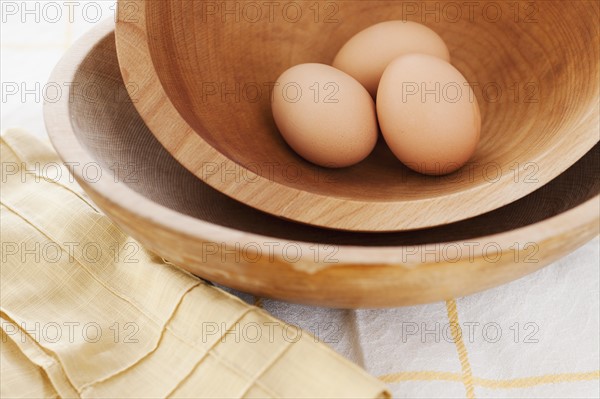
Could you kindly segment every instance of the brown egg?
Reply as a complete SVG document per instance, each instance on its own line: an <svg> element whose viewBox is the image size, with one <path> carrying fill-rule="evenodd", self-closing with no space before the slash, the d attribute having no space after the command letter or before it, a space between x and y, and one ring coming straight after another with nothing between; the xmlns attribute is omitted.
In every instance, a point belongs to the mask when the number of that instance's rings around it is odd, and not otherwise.
<svg viewBox="0 0 600 399"><path fill-rule="evenodd" d="M424 25L410 21L393 20L376 24L356 34L341 48L333 61L332 65L354 77L375 97L381 75L389 63L400 55L412 53L421 53L436 56L446 61L450 61L449 51L443 40L432 30Z"/></svg>
<svg viewBox="0 0 600 399"><path fill-rule="evenodd" d="M426 174L439 175L450 173L456 170L466 163L475 151L480 135L481 123L479 107L471 87L463 75L454 67L440 58L422 54L412 54L399 57L390 63L383 73L377 93L377 112L382 133L387 144L398 159L413 170Z"/></svg>
<svg viewBox="0 0 600 399"><path fill-rule="evenodd" d="M368 156L376 144L378 133L376 113L373 99L362 85L349 75L330 66L322 64L311 63L297 65L285 71L278 79L273 89L272 102L272 111L275 122L285 140L292 149L307 160L321 166L338 168L356 164Z"/></svg>

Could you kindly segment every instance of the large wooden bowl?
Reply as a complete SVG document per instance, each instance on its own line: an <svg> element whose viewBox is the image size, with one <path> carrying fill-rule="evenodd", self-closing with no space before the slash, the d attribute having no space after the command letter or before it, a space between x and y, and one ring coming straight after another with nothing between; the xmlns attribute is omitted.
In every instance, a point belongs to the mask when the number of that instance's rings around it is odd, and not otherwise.
<svg viewBox="0 0 600 399"><path fill-rule="evenodd" d="M52 142L64 161L83 165L93 163L102 167L101 177L85 175L84 168L73 168L77 179L89 195L117 224L147 247L181 267L207 279L251 293L299 302L340 307L383 307L429 302L476 292L523 276L570 252L597 234L599 229L600 153L598 146L556 179L529 195L509 205L469 220L413 232L367 233L332 231L287 221L256 210L231 199L198 179L178 163L153 136L129 100L118 68L112 25L106 24L97 28L79 41L58 65L51 79L56 83L69 82L71 90L59 102L45 105L46 123Z"/></svg>
<svg viewBox="0 0 600 399"><path fill-rule="evenodd" d="M534 191L567 169L598 141L598 92L600 77L599 3L595 1L567 1L475 2L468 6L460 2L346 1L309 1L276 3L228 1L221 2L146 0L119 0L117 47L122 73L139 113L158 141L186 168L214 188L250 206L287 219L337 229L371 231L392 231L434 226L465 219L498 208ZM470 164L450 176L435 178L413 173L396 160L381 141L370 158L356 166L340 170L322 169L301 159L284 143L271 118L269 85L288 67L305 62L330 63L343 43L355 33L372 24L389 19L408 19L427 24L441 35L448 44L454 65L472 82L483 115L482 139Z"/></svg>

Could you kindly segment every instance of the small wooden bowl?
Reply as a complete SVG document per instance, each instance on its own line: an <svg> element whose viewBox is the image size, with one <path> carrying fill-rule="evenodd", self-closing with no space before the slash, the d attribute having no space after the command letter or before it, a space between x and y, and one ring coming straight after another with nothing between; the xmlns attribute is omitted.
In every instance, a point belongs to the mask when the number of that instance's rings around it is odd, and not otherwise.
<svg viewBox="0 0 600 399"><path fill-rule="evenodd" d="M255 294L299 302L338 307L383 307L429 302L472 293L521 277L565 255L598 234L600 190L598 146L556 179L524 198L499 209L462 222L412 232L370 233L332 231L286 221L256 210L229 198L198 179L178 163L153 136L128 98L119 70L111 23L97 27L74 46L57 67L51 79L56 83L70 82L70 91L59 102L45 105L46 123L52 142L64 161L100 165L103 173L98 181L92 176L88 179L81 168L74 168L75 177L93 200L120 226L145 246L179 266L209 280Z"/></svg>
<svg viewBox="0 0 600 399"><path fill-rule="evenodd" d="M599 7L596 1L535 1L480 3L473 7L435 3L433 8L422 2L407 8L402 1L310 1L269 7L264 3L231 1L219 2L147 0L119 0L119 16L116 30L118 55L124 79L140 115L157 139L184 167L216 189L250 206L287 219L330 228L363 231L393 231L436 226L476 216L521 198L560 175L598 142L598 92L600 77ZM454 64L473 84L483 117L482 139L471 163L452 175L436 178L413 173L394 158L382 141L368 159L354 167L338 170L317 167L297 156L283 141L271 118L270 86L286 68L302 62L330 63L341 45L355 33L375 23L392 19L409 19L429 25L447 41Z"/></svg>

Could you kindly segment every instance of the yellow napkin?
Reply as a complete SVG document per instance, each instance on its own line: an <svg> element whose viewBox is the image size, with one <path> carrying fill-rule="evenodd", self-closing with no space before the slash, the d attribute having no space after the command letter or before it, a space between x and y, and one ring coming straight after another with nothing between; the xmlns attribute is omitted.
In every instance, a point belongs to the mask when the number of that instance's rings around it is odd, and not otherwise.
<svg viewBox="0 0 600 399"><path fill-rule="evenodd" d="M383 384L309 335L167 263L145 249L121 231L89 201L48 146L22 131L12 130L3 135L1 142L2 176L0 209L2 254L0 286L0 315L2 328L0 393L2 397L288 397L384 397L388 395Z"/></svg>

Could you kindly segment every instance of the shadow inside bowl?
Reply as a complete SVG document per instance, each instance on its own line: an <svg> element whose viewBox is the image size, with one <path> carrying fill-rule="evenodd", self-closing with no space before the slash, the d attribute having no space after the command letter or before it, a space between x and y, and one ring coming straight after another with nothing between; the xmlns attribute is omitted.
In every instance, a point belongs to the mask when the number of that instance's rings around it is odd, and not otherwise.
<svg viewBox="0 0 600 399"><path fill-rule="evenodd" d="M70 104L73 126L80 142L105 171L112 170L119 181L150 200L183 214L212 223L251 233L289 240L342 245L383 246L402 246L465 240L519 228L554 216L578 205L598 194L600 190L600 149L598 144L573 166L549 183L524 198L491 212L466 220L438 227L419 230L388 233L364 233L330 230L286 221L254 209L228 197L204 183L176 161L155 138L145 125L131 101L123 82L118 64L113 33L110 34L91 51L77 71Z"/></svg>
<svg viewBox="0 0 600 399"><path fill-rule="evenodd" d="M169 100L179 115L206 143L240 167L240 173L247 169L284 186L332 198L385 202L421 200L454 194L489 186L487 166L498 166L510 194L518 191L510 188L510 168L532 161L540 162L538 174L542 183L555 176L548 165L541 162L548 154L558 157L566 148L576 128L597 105L599 52L598 43L598 5L588 1L493 2L490 7L475 4L474 16L460 5L461 12L453 18L457 3L446 5L383 0L330 2L316 0L307 4L297 4L304 16L292 22L278 16L255 21L207 15L203 2L146 1L144 5L148 42L153 68ZM481 111L483 124L480 144L469 164L473 171L469 178L436 178L415 173L396 160L383 144L364 161L349 168L337 169L319 168L296 155L283 141L271 117L270 97L282 94L282 89L270 91L270 86L283 71L296 64L307 62L330 63L341 46L358 31L378 22L395 19L410 19L431 26L449 46L452 62L472 85ZM169 142L171 154L178 148L180 139L171 141L167 123L153 129L162 143ZM188 152L179 152L175 157L192 170L198 166ZM314 6L333 18L318 21L310 17ZM253 196L244 202L271 212L269 207L251 203ZM221 179L221 192L232 181ZM521 18L515 20L515 11L523 7ZM437 94L450 98L454 95L440 90ZM556 158L554 164L561 164L567 156ZM138 98L143 105L145 98L140 89ZM484 15L492 9L499 17ZM409 7L416 7L419 11L409 14ZM132 57L131 62L149 62ZM288 166L296 173L289 177ZM334 4L337 12L329 12ZM572 162L584 154L582 150Z"/></svg>

